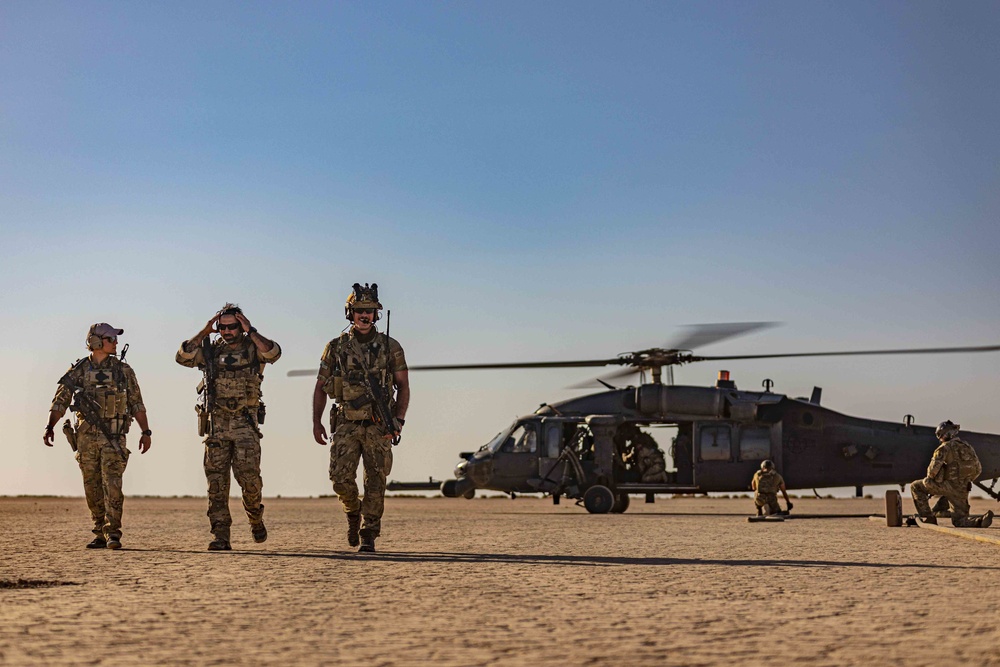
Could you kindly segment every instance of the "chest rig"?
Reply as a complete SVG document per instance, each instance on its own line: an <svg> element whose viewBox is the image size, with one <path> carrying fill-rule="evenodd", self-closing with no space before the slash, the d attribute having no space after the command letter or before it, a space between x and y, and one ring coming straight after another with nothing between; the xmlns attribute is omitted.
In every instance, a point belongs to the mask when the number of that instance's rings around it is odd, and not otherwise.
<svg viewBox="0 0 1000 667"><path fill-rule="evenodd" d="M216 344L212 349L215 374L214 383L215 403L214 408L218 410L240 411L245 408L256 411L261 402L261 384L262 380L261 367L258 361L255 348L250 344L231 346Z"/></svg>
<svg viewBox="0 0 1000 667"><path fill-rule="evenodd" d="M365 367L380 381L383 376L392 375L389 360L389 345L386 335L376 335L369 341L364 343L347 333L343 333L338 340L335 349L333 372L331 376L332 384L328 382L327 392L338 404L344 419L355 421L373 420L372 406L368 404L355 408L350 404L360 402L366 396Z"/></svg>
<svg viewBox="0 0 1000 667"><path fill-rule="evenodd" d="M777 473L773 471L765 471L761 472L758 481L757 489L760 494L776 494L780 488L780 484Z"/></svg>
<svg viewBox="0 0 1000 667"><path fill-rule="evenodd" d="M77 419L88 423L100 420L111 435L122 435L127 433L131 420L128 405L128 383L120 362L111 356L103 366L94 366L89 358L82 359L75 368L79 389L72 408L77 414Z"/></svg>

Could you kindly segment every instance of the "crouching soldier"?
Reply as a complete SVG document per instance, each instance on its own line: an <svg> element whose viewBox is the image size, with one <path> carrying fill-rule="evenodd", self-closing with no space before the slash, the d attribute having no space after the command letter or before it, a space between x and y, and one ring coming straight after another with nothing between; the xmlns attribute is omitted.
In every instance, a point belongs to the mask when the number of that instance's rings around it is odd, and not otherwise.
<svg viewBox="0 0 1000 667"><path fill-rule="evenodd" d="M229 508L229 494L232 472L242 490L243 506L248 516L254 541L261 544L268 538L263 518L260 434L258 425L264 421L264 405L260 398L264 364L274 362L282 355L279 345L258 333L237 305L227 304L192 339L183 342L176 355L176 362L187 367L197 367L205 373L199 389L201 400L197 408L200 435L205 437L204 468L208 484L209 516L214 539L207 548L214 551L230 550L230 531L232 520ZM221 334L215 341L210 340L212 332Z"/></svg>
<svg viewBox="0 0 1000 667"><path fill-rule="evenodd" d="M775 470L773 461L766 460L761 463L760 470L755 473L751 486L755 493L754 499L758 516L779 514L781 511L776 494L779 490L782 494L790 512L793 506L787 494L785 483L781 475Z"/></svg>
<svg viewBox="0 0 1000 667"><path fill-rule="evenodd" d="M972 482L978 478L982 471L981 464L975 451L970 445L958 437L960 426L948 420L939 424L935 432L941 444L934 452L925 478L911 482L911 494L918 514L924 522L936 525L937 521L929 505L929 496L936 495L947 500L952 509L951 516L953 525L957 527L990 527L994 514L991 510L982 516L973 518L969 516L970 505L968 500Z"/></svg>

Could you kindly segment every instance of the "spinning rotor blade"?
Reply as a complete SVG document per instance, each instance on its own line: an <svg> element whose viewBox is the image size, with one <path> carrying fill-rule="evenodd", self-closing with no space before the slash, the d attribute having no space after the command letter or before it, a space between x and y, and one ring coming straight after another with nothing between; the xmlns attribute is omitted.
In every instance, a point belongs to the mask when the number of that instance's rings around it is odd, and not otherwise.
<svg viewBox="0 0 1000 667"><path fill-rule="evenodd" d="M686 361L730 360L776 358L803 357L837 356L885 355L904 354L927 354L989 352L1000 351L1000 344L990 346L977 346L933 348L890 349L876 350L795 353L764 354L754 355L699 356L692 356Z"/></svg>
<svg viewBox="0 0 1000 667"><path fill-rule="evenodd" d="M683 327L687 332L674 339L665 347L672 350L692 350L755 331L777 326L781 323L773 322L745 322L743 323L718 323L690 325Z"/></svg>
<svg viewBox="0 0 1000 667"><path fill-rule="evenodd" d="M624 362L619 358L614 359L537 362L491 363L483 364L454 364L432 365L410 365L407 370L414 371L459 370L494 369L526 369L580 367L598 367L615 364L620 364ZM290 370L286 375L291 377L315 376L319 370Z"/></svg>
<svg viewBox="0 0 1000 667"><path fill-rule="evenodd" d="M598 378L594 378L568 386L567 389L592 389L599 386L603 386L602 382L606 382L614 386L614 381L633 375L638 375L643 369L632 367L628 367L603 375Z"/></svg>

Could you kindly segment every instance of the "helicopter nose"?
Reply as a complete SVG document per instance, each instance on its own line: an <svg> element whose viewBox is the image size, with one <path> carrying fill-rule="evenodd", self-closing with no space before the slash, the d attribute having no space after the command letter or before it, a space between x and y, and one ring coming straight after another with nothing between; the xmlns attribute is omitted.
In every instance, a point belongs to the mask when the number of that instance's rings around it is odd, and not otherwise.
<svg viewBox="0 0 1000 667"><path fill-rule="evenodd" d="M460 478L452 480L448 480L442 483L441 490L443 496L452 498L464 496L470 492L474 492L476 487L473 481L467 478Z"/></svg>

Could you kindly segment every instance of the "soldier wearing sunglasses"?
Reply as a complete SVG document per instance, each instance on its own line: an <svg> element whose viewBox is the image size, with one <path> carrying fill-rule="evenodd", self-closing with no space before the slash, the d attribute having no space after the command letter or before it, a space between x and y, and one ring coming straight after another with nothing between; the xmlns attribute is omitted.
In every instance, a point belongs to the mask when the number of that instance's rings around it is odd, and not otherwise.
<svg viewBox="0 0 1000 667"><path fill-rule="evenodd" d="M209 516L213 538L207 549L215 551L231 550L230 535L232 520L228 505L231 475L235 477L242 490L243 505L248 517L254 542L261 543L267 539L267 531L263 520L262 483L260 468L261 453L259 424L264 421L264 405L260 399L264 364L276 362L282 353L278 344L260 334L237 305L227 303L194 337L182 343L175 357L178 364L205 371L205 379L199 389L203 401L196 407L199 417L199 435L205 436L204 468L208 484ZM213 333L220 334L215 340L210 339Z"/></svg>
<svg viewBox="0 0 1000 667"><path fill-rule="evenodd" d="M126 446L126 435L134 418L143 429L138 448L143 454L151 447L151 434L139 386L132 368L116 356L118 337L124 331L105 323L91 325L85 341L90 355L77 361L61 379L51 406L43 440L46 446L53 446L54 426L71 406L76 416L75 428L67 419L63 430L70 442L82 472L86 499L94 524L93 532L96 537L86 547L93 549L98 548L121 549L123 501L122 480L130 452Z"/></svg>

